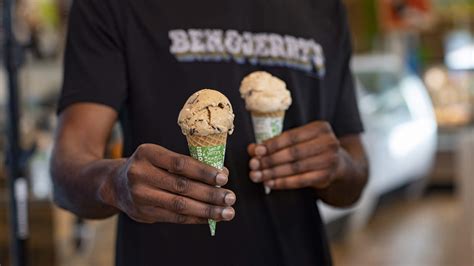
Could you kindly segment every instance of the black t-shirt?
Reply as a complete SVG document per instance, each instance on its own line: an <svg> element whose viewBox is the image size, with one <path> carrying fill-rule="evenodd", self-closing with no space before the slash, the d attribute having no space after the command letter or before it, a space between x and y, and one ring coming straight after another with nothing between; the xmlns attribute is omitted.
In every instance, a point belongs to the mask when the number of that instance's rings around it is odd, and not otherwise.
<svg viewBox="0 0 474 266"><path fill-rule="evenodd" d="M120 113L125 145L124 156L129 156L141 143L154 143L183 154L188 154L187 142L176 122L179 111L188 97L200 88L214 88L225 94L231 101L235 114L235 133L228 138L225 166L230 169L230 181L226 187L237 193L236 216L233 221L218 223L216 237L210 237L208 225L139 224L122 213L119 218L116 257L117 265L331 265L330 253L323 225L316 204L317 198L311 189L275 191L265 196L263 185L250 182L246 146L255 140L251 119L239 94L239 83L245 75L257 70L265 70L285 81L293 97L293 104L286 113L284 129L294 128L316 120L328 120L338 136L361 133L362 127L356 103L354 88L349 66L351 47L345 12L339 0L239 0L162 1L150 0L76 0L72 6L65 59L65 76L59 111L76 102L93 102L110 106Z"/></svg>

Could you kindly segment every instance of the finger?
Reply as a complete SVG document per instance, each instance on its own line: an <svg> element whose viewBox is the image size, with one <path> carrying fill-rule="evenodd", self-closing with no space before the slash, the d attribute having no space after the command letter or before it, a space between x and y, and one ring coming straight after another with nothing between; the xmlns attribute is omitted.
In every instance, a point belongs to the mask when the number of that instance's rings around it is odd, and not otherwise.
<svg viewBox="0 0 474 266"><path fill-rule="evenodd" d="M150 165L146 170L146 174L142 175L148 184L158 189L162 189L172 193L182 195L194 199L198 201L220 206L230 206L234 204L236 200L235 194L231 190L220 188L202 183L161 170Z"/></svg>
<svg viewBox="0 0 474 266"><path fill-rule="evenodd" d="M228 168L224 167L223 168L222 170L226 176L229 176L229 172Z"/></svg>
<svg viewBox="0 0 474 266"><path fill-rule="evenodd" d="M156 167L165 169L172 173L187 177L213 186L222 186L226 184L228 180L228 176L223 169L221 170L200 162L190 157L173 152L157 145L149 144L143 144L137 150L137 155L144 156Z"/></svg>
<svg viewBox="0 0 474 266"><path fill-rule="evenodd" d="M132 219L138 222L144 223L148 223L150 224L160 222L168 223L185 224L205 224L208 222L207 219L202 218L183 215L174 213L165 209L160 208L158 207L146 206L137 210L135 214L129 215Z"/></svg>
<svg viewBox="0 0 474 266"><path fill-rule="evenodd" d="M316 121L300 127L283 132L281 135L266 141L262 144L266 147L267 154L271 154L277 151L290 146L294 145L298 143L307 141L314 138L323 133L331 131L331 126L326 122L320 121Z"/></svg>
<svg viewBox="0 0 474 266"><path fill-rule="evenodd" d="M339 144L338 140L332 135L328 134L321 137L317 138L288 147L278 151L268 156L262 157L260 160L260 169L267 169L281 164L293 162L299 160L320 154L330 149L336 149Z"/></svg>
<svg viewBox="0 0 474 266"><path fill-rule="evenodd" d="M263 175L262 171L250 171L249 176L252 181L256 183L258 183L262 182L262 179Z"/></svg>
<svg viewBox="0 0 474 266"><path fill-rule="evenodd" d="M259 170L260 168L260 162L258 158L252 158L249 162L249 168L252 170Z"/></svg>
<svg viewBox="0 0 474 266"><path fill-rule="evenodd" d="M141 205L148 205L163 208L174 213L179 214L198 217L208 219L213 219L219 221L223 220L227 221L232 220L235 215L235 210L230 207L224 207L207 204L182 196L173 194L162 190L147 188L142 188L139 195L134 195L134 203Z"/></svg>
<svg viewBox="0 0 474 266"><path fill-rule="evenodd" d="M255 157L255 150L256 144L254 143L252 143L247 146L247 151L250 157Z"/></svg>
<svg viewBox="0 0 474 266"><path fill-rule="evenodd" d="M285 177L318 170L323 170L331 167L337 163L338 157L337 153L327 152L325 153L301 160L276 166L272 168L266 169L262 171L252 171L255 172L260 172L260 179L260 180L256 182L264 182L273 179L281 178ZM251 172L251 177L259 175Z"/></svg>
<svg viewBox="0 0 474 266"><path fill-rule="evenodd" d="M331 180L331 176L332 172L328 170L319 170L317 171L313 171L298 175L281 178L268 181L264 183L266 187L267 186L273 190L291 189L295 189L311 187L320 188L324 188L328 186Z"/></svg>
<svg viewBox="0 0 474 266"><path fill-rule="evenodd" d="M247 150L250 157L259 157L264 156L267 152L267 148L264 146L265 145L252 143L248 145Z"/></svg>

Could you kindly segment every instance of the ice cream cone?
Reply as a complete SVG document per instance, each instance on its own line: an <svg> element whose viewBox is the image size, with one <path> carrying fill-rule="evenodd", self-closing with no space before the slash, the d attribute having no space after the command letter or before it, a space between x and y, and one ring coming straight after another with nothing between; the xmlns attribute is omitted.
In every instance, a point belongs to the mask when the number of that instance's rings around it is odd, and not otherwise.
<svg viewBox="0 0 474 266"><path fill-rule="evenodd" d="M224 162L227 136L233 132L234 127L233 123L234 117L231 104L223 94L217 91L208 89L204 89L195 93L187 100L178 117L178 123L187 139L190 155L194 158L204 163L219 169L223 168ZM211 235L214 236L216 231L216 221L208 219Z"/></svg>
<svg viewBox="0 0 474 266"><path fill-rule="evenodd" d="M240 88L241 97L245 100L247 110L251 112L252 119L256 143L260 144L266 140L274 137L280 135L282 131L285 112L292 103L291 94L284 81L264 71L257 71L248 75L242 80ZM267 195L271 190L267 187L264 188Z"/></svg>

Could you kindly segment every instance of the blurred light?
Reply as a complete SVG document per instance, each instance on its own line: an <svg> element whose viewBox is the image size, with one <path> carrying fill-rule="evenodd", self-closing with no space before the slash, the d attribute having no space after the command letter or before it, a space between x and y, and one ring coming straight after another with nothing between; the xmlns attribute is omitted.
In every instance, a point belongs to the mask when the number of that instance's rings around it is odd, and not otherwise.
<svg viewBox="0 0 474 266"><path fill-rule="evenodd" d="M449 68L455 70L467 70L474 69L474 44L470 44L470 45L465 46L455 50L448 52L446 56L446 63Z"/></svg>
<svg viewBox="0 0 474 266"><path fill-rule="evenodd" d="M391 132L389 136L389 150L393 156L399 158L404 157L411 153L419 144L423 142L426 137L434 133L435 128L433 120L429 119L424 119L402 124L395 127Z"/></svg>
<svg viewBox="0 0 474 266"><path fill-rule="evenodd" d="M458 70L467 70L474 69L474 39L470 30L466 29L462 29L453 31L447 34L445 40L445 62L449 69Z"/></svg>

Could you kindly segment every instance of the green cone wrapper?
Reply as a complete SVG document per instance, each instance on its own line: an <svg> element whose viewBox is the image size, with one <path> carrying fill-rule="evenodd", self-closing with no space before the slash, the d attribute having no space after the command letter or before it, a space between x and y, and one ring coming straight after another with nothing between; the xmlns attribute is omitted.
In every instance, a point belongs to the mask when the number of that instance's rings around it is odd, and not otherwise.
<svg viewBox="0 0 474 266"><path fill-rule="evenodd" d="M252 119L255 136L257 145L261 143L268 139L272 138L281 134L282 133L285 111L275 111L277 112L266 113L252 112ZM271 189L265 186L265 191L268 195L271 191Z"/></svg>
<svg viewBox="0 0 474 266"><path fill-rule="evenodd" d="M194 158L204 163L219 169L223 169L225 156L226 143L227 137L227 133L223 133L219 134L214 134L206 136L186 136L187 138L190 155ZM217 225L215 220L209 219L208 221L210 229L211 236L214 236L216 232L216 225Z"/></svg>
<svg viewBox="0 0 474 266"><path fill-rule="evenodd" d="M252 119L253 125L256 141L259 144L263 142L268 139L272 138L281 134L283 127L283 123L285 111L278 111L276 112L268 113L264 113L252 112Z"/></svg>

